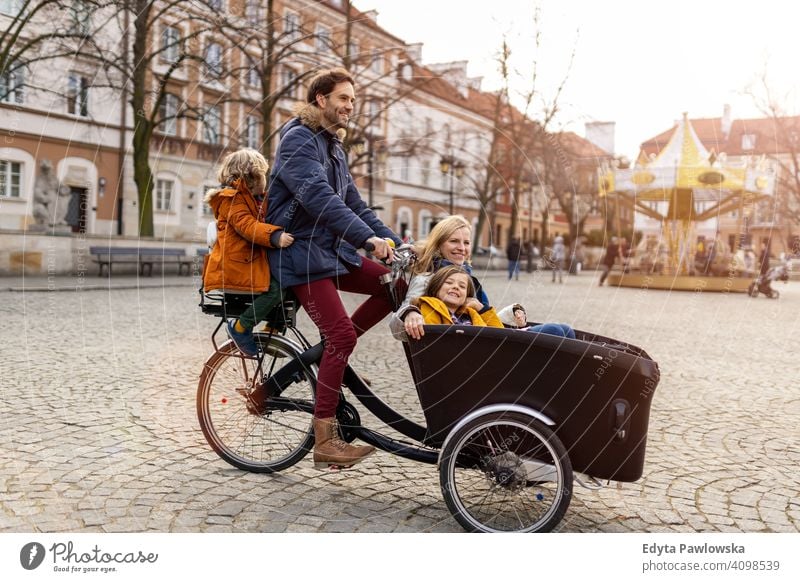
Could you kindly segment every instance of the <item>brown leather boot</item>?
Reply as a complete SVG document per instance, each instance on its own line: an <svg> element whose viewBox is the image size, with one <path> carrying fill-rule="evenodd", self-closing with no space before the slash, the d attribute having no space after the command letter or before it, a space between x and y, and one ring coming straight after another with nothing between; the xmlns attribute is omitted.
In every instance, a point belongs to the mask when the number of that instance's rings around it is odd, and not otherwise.
<svg viewBox="0 0 800 582"><path fill-rule="evenodd" d="M373 446L353 446L341 439L338 432L338 423L334 417L319 419L315 417L313 421L313 428L315 436L315 444L313 454L313 458L316 468L327 468L331 466L346 468L359 462L375 451Z"/></svg>

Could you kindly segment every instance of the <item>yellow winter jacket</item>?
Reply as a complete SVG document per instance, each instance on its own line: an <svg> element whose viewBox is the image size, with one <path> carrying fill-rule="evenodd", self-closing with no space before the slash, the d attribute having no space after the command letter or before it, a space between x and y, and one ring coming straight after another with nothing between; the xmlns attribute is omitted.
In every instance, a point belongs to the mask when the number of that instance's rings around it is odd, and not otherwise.
<svg viewBox="0 0 800 582"><path fill-rule="evenodd" d="M412 302L419 308L424 320L426 324L439 325L451 325L455 324L446 305L439 299L434 297L424 296L418 298ZM473 326L504 327L493 307L482 313L478 313L475 309L468 307L462 308L462 314L465 310L470 317Z"/></svg>

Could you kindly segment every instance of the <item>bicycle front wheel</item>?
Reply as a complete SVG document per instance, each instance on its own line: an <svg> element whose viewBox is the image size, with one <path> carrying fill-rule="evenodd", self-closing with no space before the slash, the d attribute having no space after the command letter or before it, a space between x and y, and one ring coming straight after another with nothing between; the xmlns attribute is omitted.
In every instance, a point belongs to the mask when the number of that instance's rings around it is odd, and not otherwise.
<svg viewBox="0 0 800 582"><path fill-rule="evenodd" d="M561 520L571 500L573 477L570 461L562 443L544 423L528 415L517 412L488 412L467 423L449 436L440 456L440 482L443 495L451 514L466 530L476 532L544 532L552 530Z"/></svg>
<svg viewBox="0 0 800 582"><path fill-rule="evenodd" d="M295 357L295 351L278 336L254 335L259 346L259 358L243 358L230 340L207 360L200 378L197 396L197 412L203 434L214 451L227 462L236 467L250 472L267 473L280 471L295 464L305 456L313 446L312 419L316 378L310 369L299 372L278 398L270 399L263 413L257 414L247 406L249 394L266 378Z"/></svg>

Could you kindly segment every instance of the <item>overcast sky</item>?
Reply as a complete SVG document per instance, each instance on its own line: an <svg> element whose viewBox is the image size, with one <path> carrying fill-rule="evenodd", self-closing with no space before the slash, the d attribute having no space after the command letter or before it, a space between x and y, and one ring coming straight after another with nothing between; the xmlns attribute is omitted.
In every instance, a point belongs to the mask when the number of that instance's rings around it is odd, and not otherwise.
<svg viewBox="0 0 800 582"><path fill-rule="evenodd" d="M549 97L566 73L569 77L561 101L561 128L583 135L585 121L616 121L616 153L634 157L641 142L671 127L685 110L692 117L720 117L725 103L731 104L734 118L762 117L748 91L756 90L764 73L788 112L797 113L797 89L800 82L800 32L800 4L783 1L749 1L663 0L659 2L638 1L542 0L541 11L540 90ZM516 81L518 87L529 85L534 52L533 2L518 0L354 0L354 5L361 10L377 9L379 25L407 42L424 42L423 63L469 60L468 74L484 77L484 90L499 87L496 60L503 34L507 34L520 75ZM573 47L576 53L571 70L567 69Z"/></svg>

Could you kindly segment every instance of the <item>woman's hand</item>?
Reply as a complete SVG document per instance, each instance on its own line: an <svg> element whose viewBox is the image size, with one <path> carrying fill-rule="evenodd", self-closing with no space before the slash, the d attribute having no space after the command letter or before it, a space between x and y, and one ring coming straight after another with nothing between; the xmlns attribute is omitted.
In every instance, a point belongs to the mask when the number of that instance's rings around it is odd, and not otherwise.
<svg viewBox="0 0 800 582"><path fill-rule="evenodd" d="M420 313L416 311L411 311L406 316L404 320L404 329L407 335L412 338L418 340L424 335L424 331L423 327L424 323L424 319Z"/></svg>
<svg viewBox="0 0 800 582"><path fill-rule="evenodd" d="M285 248L289 246L294 242L294 237L290 233L282 232L279 238L278 245L279 248Z"/></svg>
<svg viewBox="0 0 800 582"><path fill-rule="evenodd" d="M476 310L480 312L484 308L483 303L476 298L470 296L465 303L465 306Z"/></svg>

